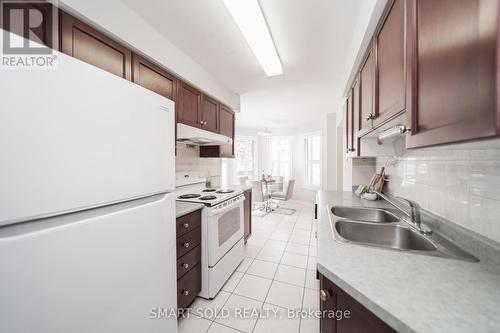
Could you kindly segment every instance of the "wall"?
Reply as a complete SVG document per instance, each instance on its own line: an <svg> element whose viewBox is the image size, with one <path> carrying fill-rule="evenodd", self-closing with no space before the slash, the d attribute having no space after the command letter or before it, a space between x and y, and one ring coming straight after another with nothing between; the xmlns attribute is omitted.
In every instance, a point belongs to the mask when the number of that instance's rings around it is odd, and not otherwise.
<svg viewBox="0 0 500 333"><path fill-rule="evenodd" d="M376 171L376 158L352 158L352 186L367 185L369 184L373 176Z"/></svg>
<svg viewBox="0 0 500 333"><path fill-rule="evenodd" d="M221 184L221 158L199 158L199 147L191 146L181 143L177 143L177 155L175 160L176 172L181 171L196 171L206 176L212 182L211 187L219 187Z"/></svg>
<svg viewBox="0 0 500 333"><path fill-rule="evenodd" d="M300 126L291 128L283 127L271 129L273 135L280 136L293 136L292 167L292 178L296 180L292 199L311 203L315 202L317 190L327 188L329 181L336 185L336 173L330 173L330 168L335 168L336 160L335 156L336 148L336 140L330 142L328 132L329 128L326 124L330 121L332 124L336 124L336 119L335 114L331 114L324 117L322 121L307 123ZM305 136L312 133L320 133L322 143L321 152L321 185L318 189L307 185L306 176L304 149L304 140ZM241 136L253 136L257 137L257 141L258 159L257 164L258 176L261 176L262 170L267 171L268 167L268 147L267 143L268 137L257 135L258 129L236 127L236 137ZM227 182L231 183L232 171L234 167L234 160L223 161L223 182ZM329 153L333 149L333 158L328 159ZM332 136L336 137L335 126ZM227 168L224 166L227 162Z"/></svg>
<svg viewBox="0 0 500 333"><path fill-rule="evenodd" d="M337 114L331 113L326 115L326 139L323 143L324 149L324 160L325 164L324 169L324 175L323 175L325 179L323 188L327 190L332 191L336 190L338 181L337 177L338 169L337 171L338 165L337 143L340 138L340 146L342 143L342 137L338 133L339 128L337 126Z"/></svg>
<svg viewBox="0 0 500 333"><path fill-rule="evenodd" d="M98 0L59 0L59 6L65 10L100 30L106 31L126 45L152 58L156 61L195 86L225 103L236 110L240 110L239 96L221 84L201 66L167 40L145 20L119 0L108 0L104 1Z"/></svg>
<svg viewBox="0 0 500 333"><path fill-rule="evenodd" d="M386 168L389 179L387 190L392 194L415 200L425 209L500 243L500 140L489 141L431 148L410 150L402 149L400 154L391 161ZM378 169L386 163L388 156L381 156L376 159ZM394 145L402 146L405 142L400 140Z"/></svg>

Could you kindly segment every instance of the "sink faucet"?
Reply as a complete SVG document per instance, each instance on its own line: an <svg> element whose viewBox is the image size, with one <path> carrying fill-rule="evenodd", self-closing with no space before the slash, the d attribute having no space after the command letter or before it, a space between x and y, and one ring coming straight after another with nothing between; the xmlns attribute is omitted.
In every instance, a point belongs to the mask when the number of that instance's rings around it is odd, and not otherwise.
<svg viewBox="0 0 500 333"><path fill-rule="evenodd" d="M380 192L374 192L377 194L397 209L410 218L410 222L409 224L413 227L419 232L423 234L431 234L432 232L431 230L421 225L421 220L420 205L415 201L400 197L394 197L401 201L405 201L409 205L410 209L409 213L403 209L392 200L384 194Z"/></svg>
<svg viewBox="0 0 500 333"><path fill-rule="evenodd" d="M410 218L412 223L419 229L421 228L421 224L420 205L416 202L405 198L399 197L395 197L396 199L404 201L409 205L410 209Z"/></svg>

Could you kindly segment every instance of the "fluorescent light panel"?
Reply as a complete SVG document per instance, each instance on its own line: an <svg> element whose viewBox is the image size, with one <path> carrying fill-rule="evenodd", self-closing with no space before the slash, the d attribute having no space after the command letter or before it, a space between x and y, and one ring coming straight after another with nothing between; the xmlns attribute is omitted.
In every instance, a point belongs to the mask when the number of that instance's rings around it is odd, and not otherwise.
<svg viewBox="0 0 500 333"><path fill-rule="evenodd" d="M267 76L283 75L283 68L263 15L258 0L224 0L225 4L253 52Z"/></svg>

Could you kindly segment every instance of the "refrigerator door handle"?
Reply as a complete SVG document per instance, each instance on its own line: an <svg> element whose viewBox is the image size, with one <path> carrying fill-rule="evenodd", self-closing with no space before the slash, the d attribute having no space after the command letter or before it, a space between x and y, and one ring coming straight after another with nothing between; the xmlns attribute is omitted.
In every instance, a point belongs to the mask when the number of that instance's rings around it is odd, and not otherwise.
<svg viewBox="0 0 500 333"><path fill-rule="evenodd" d="M162 200L169 192L163 192L158 194L108 205L96 208L62 214L54 217L45 217L21 223L0 226L0 241L12 238L19 238L25 236L27 237L47 231L48 232L54 229L68 227L83 221L98 217L104 216L128 209L131 209Z"/></svg>

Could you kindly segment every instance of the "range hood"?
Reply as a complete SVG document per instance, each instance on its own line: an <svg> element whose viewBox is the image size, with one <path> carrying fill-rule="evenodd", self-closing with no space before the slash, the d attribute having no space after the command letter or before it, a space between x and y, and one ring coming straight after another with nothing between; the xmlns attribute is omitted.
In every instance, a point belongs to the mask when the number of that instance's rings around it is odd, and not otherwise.
<svg viewBox="0 0 500 333"><path fill-rule="evenodd" d="M208 131L183 124L179 123L177 125L177 141L188 144L200 146L211 145L209 146L218 145L232 144L233 140L229 137L219 134Z"/></svg>

